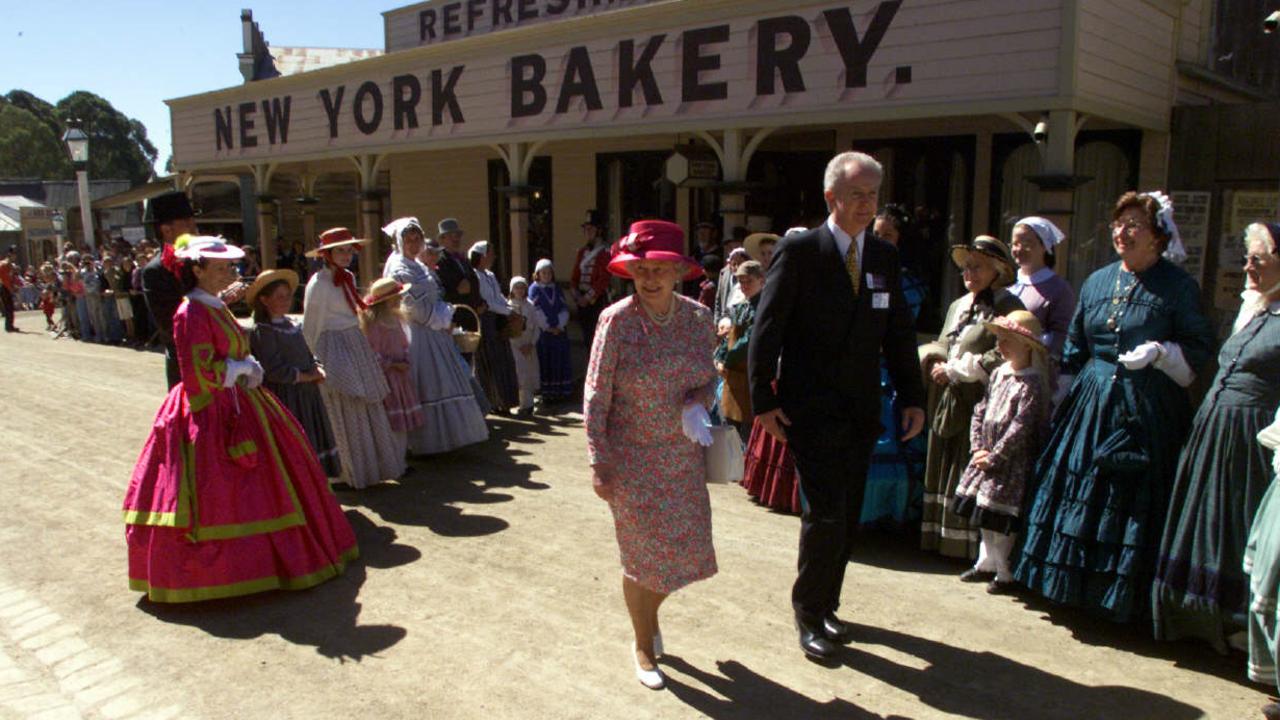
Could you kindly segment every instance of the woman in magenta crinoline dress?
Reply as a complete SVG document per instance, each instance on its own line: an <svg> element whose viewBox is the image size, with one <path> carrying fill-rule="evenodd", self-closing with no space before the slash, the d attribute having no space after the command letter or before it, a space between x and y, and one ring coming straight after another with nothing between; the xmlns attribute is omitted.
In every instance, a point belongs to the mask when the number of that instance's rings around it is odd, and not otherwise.
<svg viewBox="0 0 1280 720"><path fill-rule="evenodd" d="M801 511L798 489L798 476L793 457L786 443L775 438L763 428L759 422L754 422L745 453L744 475L741 484L752 498L768 508L798 515Z"/></svg>
<svg viewBox="0 0 1280 720"><path fill-rule="evenodd" d="M184 236L178 239L170 269L178 274L189 292L173 318L182 381L165 397L132 475L124 503L130 587L157 602L188 602L249 594L274 589L305 589L340 574L348 562L359 556L354 533L329 489L325 475L300 425L270 392L260 388L263 370L249 353L249 339L217 294L237 278L231 263L243 253L218 238Z"/></svg>

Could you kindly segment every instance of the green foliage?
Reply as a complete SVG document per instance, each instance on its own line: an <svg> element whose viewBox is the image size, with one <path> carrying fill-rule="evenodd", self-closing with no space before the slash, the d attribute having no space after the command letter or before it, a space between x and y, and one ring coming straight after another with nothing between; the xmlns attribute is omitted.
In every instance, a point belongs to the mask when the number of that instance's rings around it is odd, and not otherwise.
<svg viewBox="0 0 1280 720"><path fill-rule="evenodd" d="M90 137L89 175L97 179L127 179L134 185L146 182L151 178L158 152L149 140L144 126L115 109L108 101L90 92L77 91L53 105L25 91L14 90L0 97L0 176L51 179L68 179L74 174L61 138L66 129L65 121L70 118L81 119L83 129Z"/></svg>

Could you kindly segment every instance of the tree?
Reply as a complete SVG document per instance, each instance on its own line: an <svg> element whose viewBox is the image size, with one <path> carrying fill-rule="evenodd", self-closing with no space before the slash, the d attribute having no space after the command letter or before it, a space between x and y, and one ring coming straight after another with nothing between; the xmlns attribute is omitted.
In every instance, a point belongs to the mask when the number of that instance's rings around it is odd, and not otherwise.
<svg viewBox="0 0 1280 720"><path fill-rule="evenodd" d="M73 173L62 138L68 119L78 119L91 141L89 171L91 177L102 179L117 178L126 179L135 185L147 182L153 176L153 168L158 152L148 139L145 127L117 110L106 100L90 92L77 91L53 105L23 90L13 90L0 97L0 166L0 176L66 179Z"/></svg>
<svg viewBox="0 0 1280 720"><path fill-rule="evenodd" d="M0 98L0 176L48 179L64 179L72 175L72 167L60 137L35 115L25 109Z"/></svg>

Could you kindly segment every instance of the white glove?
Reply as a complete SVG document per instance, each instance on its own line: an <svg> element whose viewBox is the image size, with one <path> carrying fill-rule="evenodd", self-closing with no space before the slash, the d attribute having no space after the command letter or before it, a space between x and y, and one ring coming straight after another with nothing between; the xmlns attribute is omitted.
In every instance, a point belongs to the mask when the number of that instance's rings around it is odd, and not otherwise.
<svg viewBox="0 0 1280 720"><path fill-rule="evenodd" d="M1161 353L1159 358L1154 362L1154 366L1166 374L1180 386L1185 388L1190 386L1195 381L1195 375L1187 362L1179 344L1169 342L1161 344Z"/></svg>
<svg viewBox="0 0 1280 720"><path fill-rule="evenodd" d="M251 389L259 387L263 382L265 375L265 371L258 361L251 355L246 357L244 362L248 364L248 371L245 375L247 388Z"/></svg>
<svg viewBox="0 0 1280 720"><path fill-rule="evenodd" d="M950 381L967 383L980 382L986 383L990 377L980 363L980 357L972 353L965 353L958 358L948 360L944 365L944 369Z"/></svg>
<svg viewBox="0 0 1280 720"><path fill-rule="evenodd" d="M1139 345L1132 350L1117 357L1118 361L1130 370L1139 370L1147 367L1158 360L1162 351L1161 345L1153 340Z"/></svg>
<svg viewBox="0 0 1280 720"><path fill-rule="evenodd" d="M263 369L251 355L244 360L227 359L223 387L232 388L240 377L246 377L246 386L251 388L256 387L261 383L264 375Z"/></svg>
<svg viewBox="0 0 1280 720"><path fill-rule="evenodd" d="M692 441L704 447L710 447L713 441L710 430L710 417L705 407L698 403L690 403L685 405L682 415L683 433Z"/></svg>

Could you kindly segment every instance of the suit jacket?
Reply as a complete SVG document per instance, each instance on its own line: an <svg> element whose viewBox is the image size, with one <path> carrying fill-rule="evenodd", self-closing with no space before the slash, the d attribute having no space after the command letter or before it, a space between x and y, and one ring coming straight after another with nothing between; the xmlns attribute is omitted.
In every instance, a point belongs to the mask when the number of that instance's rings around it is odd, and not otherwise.
<svg viewBox="0 0 1280 720"><path fill-rule="evenodd" d="M447 303L466 305L472 308L478 308L483 301L480 290L479 280L474 270L465 258L460 258L446 251L443 255L436 270L436 274L441 283L444 299ZM476 318L466 310L456 313L455 322L470 330L476 330ZM459 287L464 278L471 288L468 293L459 293Z"/></svg>
<svg viewBox="0 0 1280 720"><path fill-rule="evenodd" d="M170 353L174 353L173 317L185 295L177 277L162 265L162 253L158 252L142 270L142 290L146 304L160 334L162 341Z"/></svg>
<svg viewBox="0 0 1280 720"><path fill-rule="evenodd" d="M880 366L882 354L902 407L924 407L924 392L918 366L914 322L900 283L901 267L897 248L866 230L860 270L863 277L860 294L856 295L834 236L825 223L815 229L783 239L773 259L761 297L750 343L748 359L753 410L758 415L780 407L794 421L827 416L850 417L859 426L875 433L880 412Z"/></svg>

